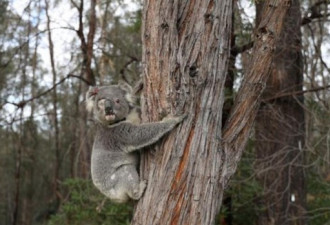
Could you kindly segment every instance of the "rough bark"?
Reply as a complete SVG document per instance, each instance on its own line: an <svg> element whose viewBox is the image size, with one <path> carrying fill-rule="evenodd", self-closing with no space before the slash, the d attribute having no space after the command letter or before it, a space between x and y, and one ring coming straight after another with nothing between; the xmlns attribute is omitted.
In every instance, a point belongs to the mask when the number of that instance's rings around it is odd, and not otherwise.
<svg viewBox="0 0 330 225"><path fill-rule="evenodd" d="M300 5L298 0L293 0L286 17L285 16L284 28L276 45L271 74L267 82L267 87L263 96L264 99L271 99L262 103L256 119L256 151L257 157L256 164L256 172L261 183L264 189L264 195L261 201L265 209L264 213L260 215L258 223L264 225L268 224L277 225L293 224L298 225L305 224L304 214L305 212L305 191L303 166L304 130L304 111L302 107L304 97L291 95L277 97L284 93L293 93L302 91L303 75L301 47L301 34L300 30L301 22ZM257 8L258 19L260 19L261 12L264 5L260 2Z"/></svg>
<svg viewBox="0 0 330 225"><path fill-rule="evenodd" d="M159 145L157 145L155 151L145 151L142 157L141 176L149 182L143 198L138 202L132 223L146 225L169 224L212 224L220 207L224 189L236 168L237 163L243 150L258 108L259 99L269 73L274 46L274 41L282 27L283 18L287 10L287 1L277 1L276 5L270 1L266 17L256 32L257 36L254 49L255 53L251 67L243 82L232 111L222 134L222 110L224 98L224 87L230 52L230 42L232 10L232 1L207 1L203 0L187 1L168 1L164 0L154 1L146 0L144 4L143 52L144 74L144 86L142 104L144 120L158 120L165 114L169 113L173 114L188 113L188 118Z"/></svg>

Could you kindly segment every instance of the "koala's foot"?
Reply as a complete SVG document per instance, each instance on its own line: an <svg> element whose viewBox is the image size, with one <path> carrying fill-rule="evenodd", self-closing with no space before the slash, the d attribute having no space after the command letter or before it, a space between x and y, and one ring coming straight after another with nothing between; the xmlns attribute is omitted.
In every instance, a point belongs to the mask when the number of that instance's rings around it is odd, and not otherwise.
<svg viewBox="0 0 330 225"><path fill-rule="evenodd" d="M125 203L129 200L129 196L127 195L127 191L122 187L116 187L118 188L113 188L106 192L102 192L113 202L118 203Z"/></svg>
<svg viewBox="0 0 330 225"><path fill-rule="evenodd" d="M139 183L134 185L132 188L131 192L127 194L133 199L136 200L140 199L144 192L147 185L147 181L145 180L144 180Z"/></svg>

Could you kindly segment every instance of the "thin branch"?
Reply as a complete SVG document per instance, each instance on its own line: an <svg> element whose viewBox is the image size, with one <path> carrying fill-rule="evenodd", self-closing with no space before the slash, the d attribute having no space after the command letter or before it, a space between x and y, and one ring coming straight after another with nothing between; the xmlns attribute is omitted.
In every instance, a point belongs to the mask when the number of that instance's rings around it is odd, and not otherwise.
<svg viewBox="0 0 330 225"><path fill-rule="evenodd" d="M330 85L326 85L326 86L319 87L306 90L290 92L289 93L285 93L279 94L275 96L269 98L263 99L262 98L262 102L272 101L273 100L284 97L291 96L304 95L302 94L313 92L317 92L321 90L329 89L330 87Z"/></svg>
<svg viewBox="0 0 330 225"><path fill-rule="evenodd" d="M77 30L76 31L77 34L81 42L81 48L84 55L85 55L87 50L87 46L84 34L83 33L83 14L84 4L83 0L80 1L80 5L79 6L72 0L71 1L71 2L78 11L79 19L79 25Z"/></svg>
<svg viewBox="0 0 330 225"><path fill-rule="evenodd" d="M84 57L86 58L85 65L84 64L86 71L85 70L86 75L85 76L91 85L95 85L95 77L91 68L91 66L93 55L93 50L94 40L96 28L96 9L95 11L96 4L96 0L91 0L90 2L90 6L89 25L89 30L87 36L86 50L86 54Z"/></svg>
<svg viewBox="0 0 330 225"><path fill-rule="evenodd" d="M57 86L61 84L69 78L71 77L76 78L82 81L88 85L90 84L87 80L80 76L71 74L68 74L67 76L63 78L52 86L52 87L34 96L29 99L21 101L16 103L14 102L6 101L0 106L0 110L2 109L4 105L9 104L13 105L19 108L23 108L26 104L47 94L54 90Z"/></svg>
<svg viewBox="0 0 330 225"><path fill-rule="evenodd" d="M313 20L314 19L322 18L330 16L330 13L323 14L318 11L319 7L324 4L325 5L326 5L330 4L330 1L326 0L321 1L317 2L310 7L308 11L310 12L310 13L309 17L307 14L304 18L303 16L301 24L302 26L311 23Z"/></svg>
<svg viewBox="0 0 330 225"><path fill-rule="evenodd" d="M79 10L79 7L75 1L72 0L70 1L75 8Z"/></svg>
<svg viewBox="0 0 330 225"><path fill-rule="evenodd" d="M311 12L309 16L304 16L301 21L301 26L303 26L312 22L316 19L328 17L330 16L330 13L323 14L318 12L317 10L320 6L324 4L326 5L330 4L330 1L328 0L322 0L324 1L320 1L311 6L308 11ZM234 57L235 57L239 54L244 52L252 48L253 46L254 41L252 41L248 43L241 46L233 46L231 51L231 55Z"/></svg>

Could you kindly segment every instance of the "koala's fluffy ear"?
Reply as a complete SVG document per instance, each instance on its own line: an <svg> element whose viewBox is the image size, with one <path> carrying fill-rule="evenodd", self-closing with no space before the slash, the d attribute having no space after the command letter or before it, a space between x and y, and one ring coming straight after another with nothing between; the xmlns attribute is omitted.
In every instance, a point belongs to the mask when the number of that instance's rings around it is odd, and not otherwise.
<svg viewBox="0 0 330 225"><path fill-rule="evenodd" d="M93 107L94 103L95 97L97 94L99 90L99 88L97 87L90 87L86 94L86 108L88 112L92 112Z"/></svg>
<svg viewBox="0 0 330 225"><path fill-rule="evenodd" d="M132 106L136 103L135 100L134 96L132 95L133 91L133 88L127 83L123 81L120 81L118 85L119 87L120 88L125 91L125 97L126 99L130 104Z"/></svg>

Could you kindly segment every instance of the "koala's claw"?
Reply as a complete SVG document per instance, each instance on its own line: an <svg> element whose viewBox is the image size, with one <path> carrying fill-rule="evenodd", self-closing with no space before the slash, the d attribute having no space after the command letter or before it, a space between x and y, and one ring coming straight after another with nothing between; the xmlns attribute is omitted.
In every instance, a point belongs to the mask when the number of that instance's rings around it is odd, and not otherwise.
<svg viewBox="0 0 330 225"><path fill-rule="evenodd" d="M162 121L173 121L173 120L177 123L178 123L184 120L187 116L187 114L185 114L178 116L174 116L170 115L166 116Z"/></svg>
<svg viewBox="0 0 330 225"><path fill-rule="evenodd" d="M145 190L145 189L147 185L147 180L144 180L140 182L140 189Z"/></svg>
<svg viewBox="0 0 330 225"><path fill-rule="evenodd" d="M143 194L144 193L147 186L147 180L143 180L142 182L141 180L139 187L140 185L140 188L141 194L139 198L141 198Z"/></svg>
<svg viewBox="0 0 330 225"><path fill-rule="evenodd" d="M187 115L189 114L184 114L178 117L180 121L182 121L189 116Z"/></svg>
<svg viewBox="0 0 330 225"><path fill-rule="evenodd" d="M187 114L185 114L172 118L175 119L176 122L179 123L183 121L187 116Z"/></svg>

